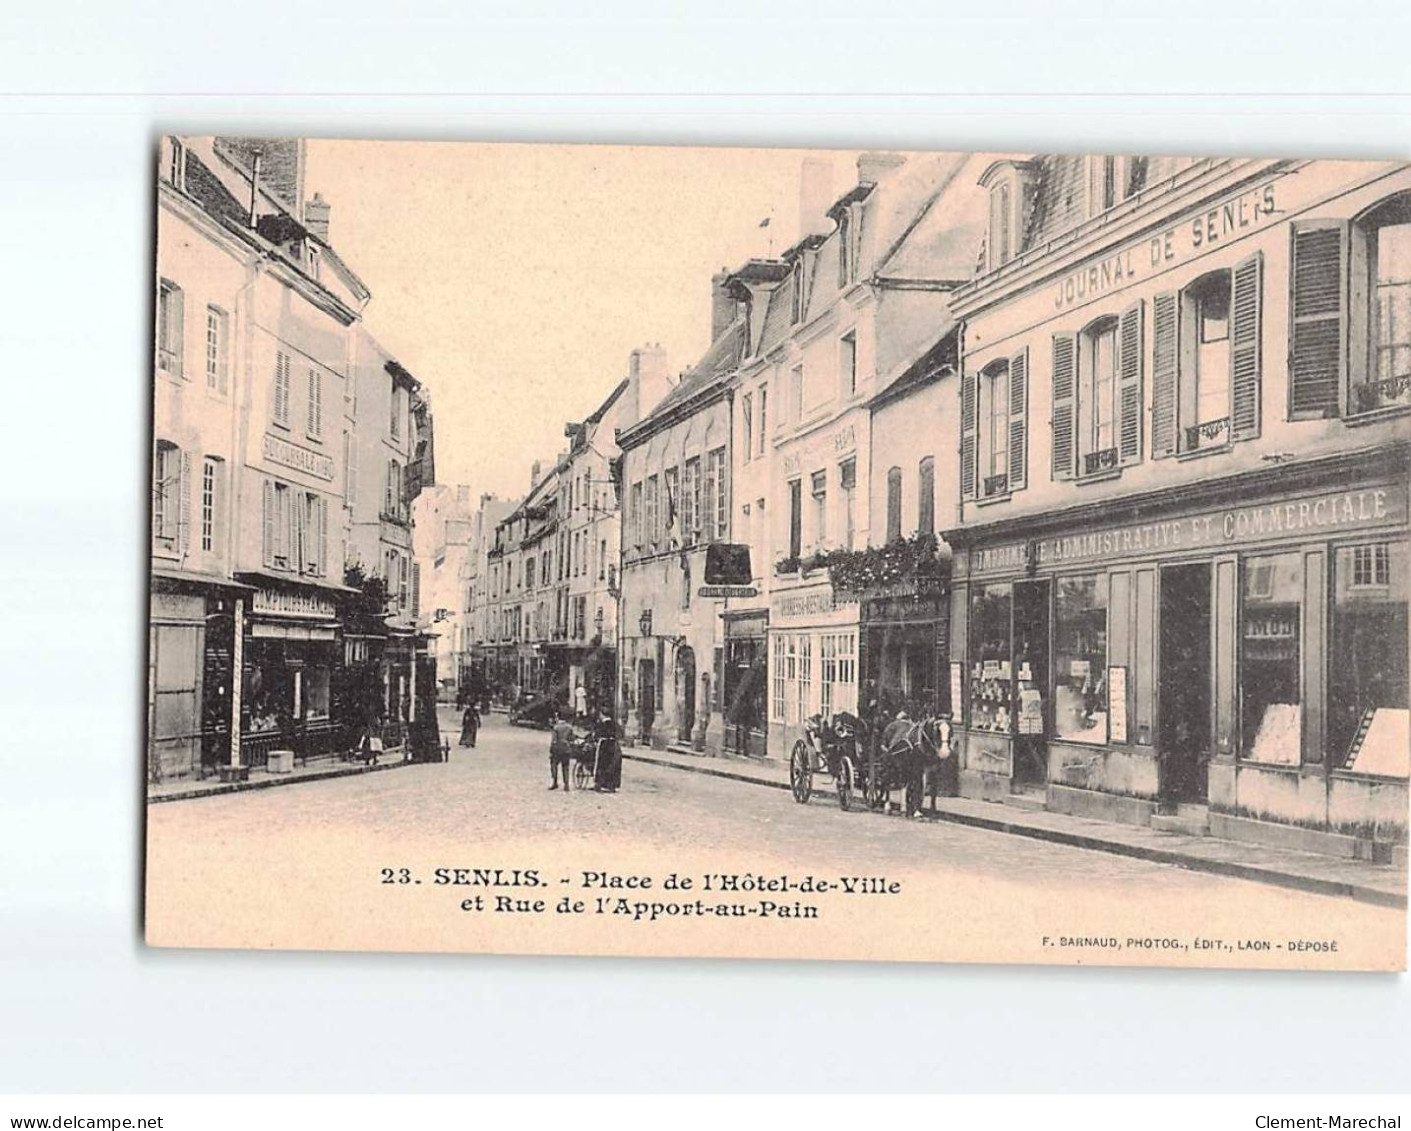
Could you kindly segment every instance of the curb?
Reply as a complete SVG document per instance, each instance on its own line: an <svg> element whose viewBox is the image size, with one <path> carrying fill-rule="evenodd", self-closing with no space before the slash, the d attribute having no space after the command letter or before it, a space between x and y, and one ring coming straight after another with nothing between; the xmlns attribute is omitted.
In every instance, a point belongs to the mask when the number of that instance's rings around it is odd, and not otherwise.
<svg viewBox="0 0 1411 1131"><path fill-rule="evenodd" d="M934 814L923 814L923 820L941 821L1162 864L1317 894L1351 899L1372 905L1405 910L1408 903L1406 895L1346 881L1331 880L1254 865L1190 855L1176 850L1120 843L1081 833L1042 828L995 817L940 811ZM677 762L624 752L623 758L663 767L788 791L788 783L770 781L738 772L683 765ZM814 789L815 794L833 797L832 789Z"/></svg>
<svg viewBox="0 0 1411 1131"><path fill-rule="evenodd" d="M290 786L395 769L414 764L410 760L383 764L328 770L281 779L225 783L209 788L193 789L147 798L147 805L195 799L251 791Z"/></svg>

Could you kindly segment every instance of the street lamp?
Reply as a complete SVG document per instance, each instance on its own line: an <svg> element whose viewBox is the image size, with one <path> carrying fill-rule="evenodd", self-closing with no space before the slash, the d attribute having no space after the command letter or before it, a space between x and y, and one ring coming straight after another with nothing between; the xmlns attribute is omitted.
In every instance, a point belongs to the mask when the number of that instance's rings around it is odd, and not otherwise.
<svg viewBox="0 0 1411 1131"><path fill-rule="evenodd" d="M652 609L646 609L640 615L639 622L640 636L649 638L652 634Z"/></svg>

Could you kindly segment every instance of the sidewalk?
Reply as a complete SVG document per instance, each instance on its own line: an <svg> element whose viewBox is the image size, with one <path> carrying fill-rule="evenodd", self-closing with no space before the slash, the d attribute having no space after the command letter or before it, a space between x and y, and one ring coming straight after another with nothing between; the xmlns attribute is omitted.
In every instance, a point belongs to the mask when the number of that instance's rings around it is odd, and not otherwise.
<svg viewBox="0 0 1411 1131"><path fill-rule="evenodd" d="M953 797L938 798L935 816L927 812L924 818L1130 857L1320 894L1350 898L1366 903L1404 909L1407 905L1407 873L1405 869L1173 832L1078 818L1042 810L1028 810L1000 803ZM624 747L624 759L786 791L790 790L787 765L732 756L715 757L679 751ZM813 802L837 803L830 779L814 776Z"/></svg>
<svg viewBox="0 0 1411 1131"><path fill-rule="evenodd" d="M400 749L374 765L323 759L309 765L298 767L286 774L273 774L263 770L252 770L248 781L222 783L218 777L181 779L147 786L147 800L149 804L255 790L356 775L401 767L412 763L402 760Z"/></svg>

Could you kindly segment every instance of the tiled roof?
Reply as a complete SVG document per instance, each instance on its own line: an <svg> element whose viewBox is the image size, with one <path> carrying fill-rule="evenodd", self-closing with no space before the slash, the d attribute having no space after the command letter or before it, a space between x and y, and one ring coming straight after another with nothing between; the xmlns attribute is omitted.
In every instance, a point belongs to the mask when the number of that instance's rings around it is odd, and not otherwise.
<svg viewBox="0 0 1411 1131"><path fill-rule="evenodd" d="M744 319L737 319L711 345L698 363L687 372L673 389L664 397L643 422L647 424L669 412L673 407L684 402L696 393L706 388L715 380L734 371L744 355L746 328Z"/></svg>

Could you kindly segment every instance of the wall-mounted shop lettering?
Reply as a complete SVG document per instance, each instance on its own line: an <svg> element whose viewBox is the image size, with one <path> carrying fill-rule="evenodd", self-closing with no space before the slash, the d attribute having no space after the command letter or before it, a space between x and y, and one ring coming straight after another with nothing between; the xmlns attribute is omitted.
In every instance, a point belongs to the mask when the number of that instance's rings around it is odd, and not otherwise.
<svg viewBox="0 0 1411 1131"><path fill-rule="evenodd" d="M1407 492L1405 486L1394 485L1323 494L1289 501L1245 506L1146 523L1086 530L1031 542L1016 542L976 550L971 557L973 574L1022 570L1034 562L1040 567L1136 555L1156 554L1312 535L1334 536L1344 532L1407 521Z"/></svg>

